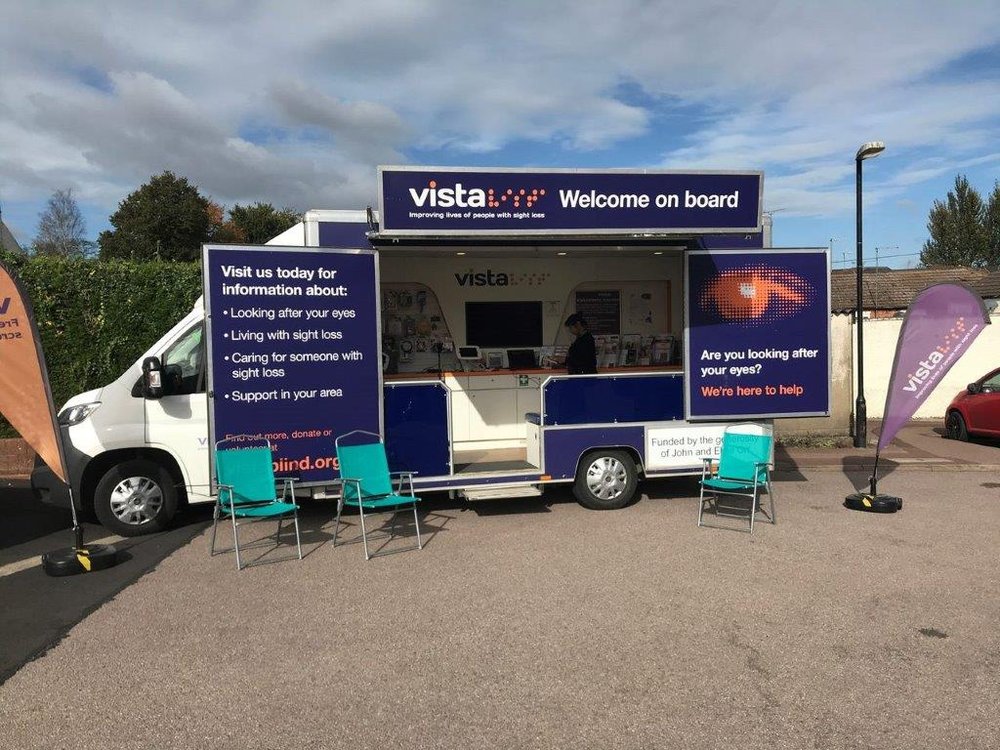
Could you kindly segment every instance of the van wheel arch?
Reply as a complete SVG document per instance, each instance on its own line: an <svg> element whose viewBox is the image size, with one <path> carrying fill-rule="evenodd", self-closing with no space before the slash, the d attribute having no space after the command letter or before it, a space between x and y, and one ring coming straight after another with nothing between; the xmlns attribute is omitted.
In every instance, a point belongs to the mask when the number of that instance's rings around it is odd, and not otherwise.
<svg viewBox="0 0 1000 750"><path fill-rule="evenodd" d="M96 489L101 480L112 467L134 460L143 459L157 464L168 472L176 490L178 509L187 505L188 500L183 477L179 465L172 455L165 451L154 449L122 449L100 454L89 461L81 478L81 495L79 503L83 511L96 518L94 506Z"/></svg>

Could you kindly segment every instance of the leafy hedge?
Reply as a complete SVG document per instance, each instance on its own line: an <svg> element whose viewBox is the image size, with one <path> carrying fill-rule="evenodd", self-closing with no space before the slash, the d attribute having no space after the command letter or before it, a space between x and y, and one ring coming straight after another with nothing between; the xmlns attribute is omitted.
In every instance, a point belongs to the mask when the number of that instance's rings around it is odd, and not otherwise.
<svg viewBox="0 0 1000 750"><path fill-rule="evenodd" d="M202 290L200 264L193 263L102 261L2 254L3 263L17 274L33 308L47 362L54 401L57 409L73 394L107 384L115 379L164 333L189 311ZM9 437L16 433L0 418L0 437Z"/></svg>

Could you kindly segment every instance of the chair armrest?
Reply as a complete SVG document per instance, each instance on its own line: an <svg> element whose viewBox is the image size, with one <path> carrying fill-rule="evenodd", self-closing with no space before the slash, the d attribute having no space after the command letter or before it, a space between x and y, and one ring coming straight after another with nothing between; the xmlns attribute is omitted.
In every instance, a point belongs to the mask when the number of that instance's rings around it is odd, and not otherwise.
<svg viewBox="0 0 1000 750"><path fill-rule="evenodd" d="M762 469L764 470L764 475L763 480L765 483L769 481L770 474L773 469L773 462L755 462L755 484L759 479L759 475Z"/></svg>
<svg viewBox="0 0 1000 750"><path fill-rule="evenodd" d="M217 483L218 493L218 502L224 506L225 504L222 498L224 493L228 495L229 499L229 507L232 512L235 508L233 493L234 485L220 484Z"/></svg>
<svg viewBox="0 0 1000 750"><path fill-rule="evenodd" d="M402 493L403 489L404 481L408 482L410 495L414 496L413 477L417 472L413 471L399 471L395 472L390 472L390 477L395 476L399 478L396 490L397 493Z"/></svg>
<svg viewBox="0 0 1000 750"><path fill-rule="evenodd" d="M276 479L276 483L279 482L282 484L282 496L283 500L290 492L292 504L295 502L294 483L299 479L296 477L282 477Z"/></svg>
<svg viewBox="0 0 1000 750"><path fill-rule="evenodd" d="M714 459L710 457L702 457L703 466L702 477L702 481L707 477L712 476L713 472L712 466Z"/></svg>
<svg viewBox="0 0 1000 750"><path fill-rule="evenodd" d="M342 486L348 483L354 483L356 487L357 500L360 502L362 498L361 483L361 478L351 478L342 476L336 479L341 485L341 492L338 498L338 514L342 511L345 498L345 488Z"/></svg>

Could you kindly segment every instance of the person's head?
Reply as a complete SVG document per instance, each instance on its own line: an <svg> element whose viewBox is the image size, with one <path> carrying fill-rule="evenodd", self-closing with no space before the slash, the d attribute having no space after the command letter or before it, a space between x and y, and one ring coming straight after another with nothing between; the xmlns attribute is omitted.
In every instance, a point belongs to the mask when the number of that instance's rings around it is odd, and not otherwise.
<svg viewBox="0 0 1000 750"><path fill-rule="evenodd" d="M587 323L580 313L572 313L566 320L564 325L567 327L574 336L579 336L588 329Z"/></svg>

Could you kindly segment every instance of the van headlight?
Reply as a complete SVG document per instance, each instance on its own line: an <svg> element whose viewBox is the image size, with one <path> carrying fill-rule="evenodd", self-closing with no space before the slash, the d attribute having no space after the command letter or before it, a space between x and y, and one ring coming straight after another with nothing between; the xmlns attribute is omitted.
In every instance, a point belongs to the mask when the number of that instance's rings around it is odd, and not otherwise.
<svg viewBox="0 0 1000 750"><path fill-rule="evenodd" d="M58 424L64 426L73 426L83 421L95 411L101 404L101 402L93 402L65 408L58 414L57 419Z"/></svg>

